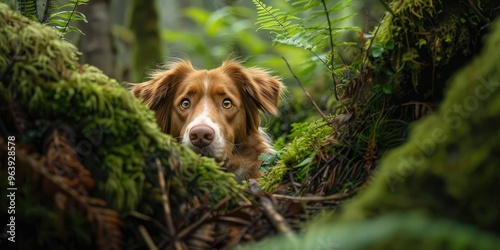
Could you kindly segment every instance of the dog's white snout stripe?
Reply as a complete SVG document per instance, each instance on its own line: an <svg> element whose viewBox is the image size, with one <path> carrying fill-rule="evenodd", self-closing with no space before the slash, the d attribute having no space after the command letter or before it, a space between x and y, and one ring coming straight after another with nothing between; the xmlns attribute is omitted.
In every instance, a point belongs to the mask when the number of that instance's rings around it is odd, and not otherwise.
<svg viewBox="0 0 500 250"><path fill-rule="evenodd" d="M198 115L198 116L187 125L186 130L183 135L181 143L188 146L194 150L199 153L205 154L206 156L213 157L221 160L224 156L224 150L226 146L226 143L220 128L221 127L210 118L208 101L205 98L203 105L203 112ZM203 125L210 127L214 132L214 137L212 143L202 149L193 145L190 139L189 135L193 127Z"/></svg>

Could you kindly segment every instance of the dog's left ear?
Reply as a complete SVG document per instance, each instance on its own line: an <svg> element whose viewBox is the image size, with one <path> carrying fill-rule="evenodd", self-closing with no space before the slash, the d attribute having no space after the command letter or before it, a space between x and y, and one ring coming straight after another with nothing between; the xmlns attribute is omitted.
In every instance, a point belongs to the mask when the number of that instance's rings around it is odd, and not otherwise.
<svg viewBox="0 0 500 250"><path fill-rule="evenodd" d="M238 85L242 87L244 91L251 97L257 107L258 108L273 115L277 115L277 108L278 102L284 88L284 86L279 77L270 75L268 71L258 68L245 68L235 61L225 61L221 68L232 77Z"/></svg>

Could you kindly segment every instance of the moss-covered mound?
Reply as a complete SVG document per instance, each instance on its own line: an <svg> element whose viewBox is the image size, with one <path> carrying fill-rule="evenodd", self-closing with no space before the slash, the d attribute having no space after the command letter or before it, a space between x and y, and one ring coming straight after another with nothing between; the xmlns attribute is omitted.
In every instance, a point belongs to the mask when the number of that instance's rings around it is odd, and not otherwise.
<svg viewBox="0 0 500 250"><path fill-rule="evenodd" d="M122 216L132 211L153 215L159 218L166 217L164 207L168 203L173 214L179 213L179 206L188 209L201 200L206 200L208 206L213 206L223 198L235 195L240 188L231 174L223 172L212 159L202 157L179 145L170 136L163 134L157 126L152 112L133 97L126 89L91 66L78 64L77 59L78 52L74 46L63 40L55 29L31 21L12 11L5 4L0 4L0 96L2 165L0 174L3 194L7 185L7 164L3 163L9 141L15 143L19 161L16 167L16 181L13 185L18 188L16 213L18 221L17 241L23 242L25 247L46 246L58 240L63 246L72 240L63 236L78 232L81 237L74 243L83 248L90 238L88 231L77 228L87 220L94 227L94 232L104 245L107 240L106 229L93 222L106 219L102 213L88 212L98 207L120 212ZM64 215L71 217L66 233L50 233L56 223L47 222L59 217L62 229ZM1 202L1 218L7 218L7 203Z"/></svg>
<svg viewBox="0 0 500 250"><path fill-rule="evenodd" d="M421 101L434 102L441 100L446 81L455 70L469 60L480 48L482 44L480 39L486 31L491 19L498 15L498 2L490 0L477 2L448 0L392 0L387 3L388 11L382 20L380 25L374 32L375 37L369 45L375 67L375 71L379 73L377 80L404 102L415 100Z"/></svg>
<svg viewBox="0 0 500 250"><path fill-rule="evenodd" d="M381 159L379 171L371 183L351 202L343 207L342 212L333 216L319 217L316 222L305 228L303 237L294 240L289 238L264 243L266 247L273 246L277 249L311 249L316 246L325 249L498 249L500 245L500 201L497 197L497 191L500 187L500 133L498 129L500 122L500 55L498 48L500 41L500 20L492 23L485 47L479 56L453 77L442 104L436 112L417 122L411 130L408 142L390 152ZM251 246L257 248L263 245Z"/></svg>

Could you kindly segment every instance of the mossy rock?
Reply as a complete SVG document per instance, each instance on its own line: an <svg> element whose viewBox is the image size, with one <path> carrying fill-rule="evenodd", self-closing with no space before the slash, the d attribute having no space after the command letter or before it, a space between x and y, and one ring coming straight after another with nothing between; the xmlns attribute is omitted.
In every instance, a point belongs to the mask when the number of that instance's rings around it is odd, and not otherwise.
<svg viewBox="0 0 500 250"><path fill-rule="evenodd" d="M304 227L304 234L297 238L280 238L254 245L250 249L265 247L269 249L445 249L500 249L500 201L497 197L497 191L500 187L500 130L500 60L500 19L491 25L491 30L481 54L453 76L443 102L437 111L416 123L411 130L409 140L403 145L388 152L381 160L378 173L362 192L335 214L317 216L316 221Z"/></svg>

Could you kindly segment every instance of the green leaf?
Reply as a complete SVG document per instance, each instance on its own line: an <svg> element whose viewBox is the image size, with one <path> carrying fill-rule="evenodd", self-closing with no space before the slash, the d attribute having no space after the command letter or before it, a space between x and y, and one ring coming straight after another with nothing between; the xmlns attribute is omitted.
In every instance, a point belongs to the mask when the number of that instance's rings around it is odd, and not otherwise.
<svg viewBox="0 0 500 250"><path fill-rule="evenodd" d="M311 156L305 159L294 167L298 168L303 167L310 164L314 158L314 156Z"/></svg>
<svg viewBox="0 0 500 250"><path fill-rule="evenodd" d="M382 85L382 91L386 94L392 94L393 90L391 85L389 84L386 84Z"/></svg>
<svg viewBox="0 0 500 250"><path fill-rule="evenodd" d="M374 58L377 58L381 56L384 51L384 49L382 45L378 43L373 43L371 49L371 53Z"/></svg>
<svg viewBox="0 0 500 250"><path fill-rule="evenodd" d="M188 8L184 11L184 15L189 18L195 22L200 25L204 25L207 21L211 13L204 9L191 7L192 8Z"/></svg>
<svg viewBox="0 0 500 250"><path fill-rule="evenodd" d="M394 41L392 40L391 40L387 42L385 46L387 48L385 49L392 50L393 50L395 45Z"/></svg>

